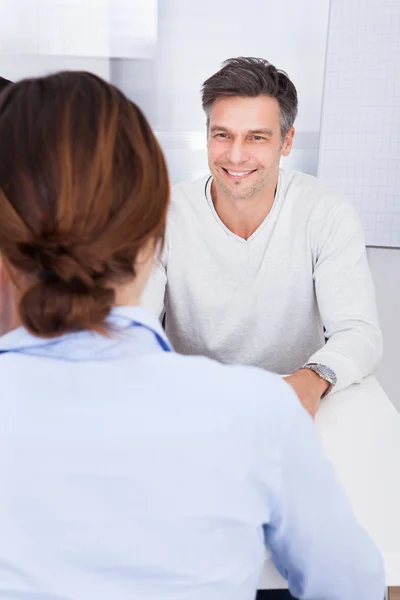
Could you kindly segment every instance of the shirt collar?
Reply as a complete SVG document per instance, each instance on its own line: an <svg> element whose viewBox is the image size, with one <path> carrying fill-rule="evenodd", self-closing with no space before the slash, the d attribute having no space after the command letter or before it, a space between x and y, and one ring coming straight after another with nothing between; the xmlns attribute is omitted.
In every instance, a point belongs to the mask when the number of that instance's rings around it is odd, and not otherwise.
<svg viewBox="0 0 400 600"><path fill-rule="evenodd" d="M159 336L168 348L172 350L171 345L162 327L160 322L154 315L144 308L137 306L120 306L112 309L106 321L114 328L121 331L130 329L135 323L149 329ZM55 338L47 339L38 337L31 334L23 327L20 327L0 337L0 353L12 351L16 352L33 351L42 347L55 347L67 340L71 342L78 336L80 337L87 332L80 332L68 334ZM101 336L103 342L108 339Z"/></svg>

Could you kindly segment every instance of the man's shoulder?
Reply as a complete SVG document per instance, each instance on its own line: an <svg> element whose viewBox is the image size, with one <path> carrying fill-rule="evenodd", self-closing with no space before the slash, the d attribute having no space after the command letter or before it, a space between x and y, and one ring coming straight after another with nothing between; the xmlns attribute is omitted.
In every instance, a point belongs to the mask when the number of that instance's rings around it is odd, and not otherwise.
<svg viewBox="0 0 400 600"><path fill-rule="evenodd" d="M299 222L306 221L310 231L314 233L314 239L322 238L339 227L342 235L363 235L363 228L360 216L356 207L352 201L341 193L334 190L325 182L311 175L297 171L292 171L284 174L283 180L285 187L285 203L291 207L291 215Z"/></svg>
<svg viewBox="0 0 400 600"><path fill-rule="evenodd" d="M172 206L180 206L181 204L197 202L200 199L205 198L206 190L207 185L211 177L209 174L200 178L192 180L187 180L174 185L172 188L171 199Z"/></svg>
<svg viewBox="0 0 400 600"><path fill-rule="evenodd" d="M330 213L342 207L351 209L353 205L349 199L341 193L334 189L326 182L312 175L297 170L288 171L282 170L282 175L285 197L294 199L296 202L301 199L303 209L308 207L310 211L318 213Z"/></svg>
<svg viewBox="0 0 400 600"><path fill-rule="evenodd" d="M177 227L180 231L186 222L194 217L197 222L202 221L205 217L209 209L206 197L206 188L211 176L208 175L198 179L181 182L173 186L171 192L171 200L168 213L168 229Z"/></svg>

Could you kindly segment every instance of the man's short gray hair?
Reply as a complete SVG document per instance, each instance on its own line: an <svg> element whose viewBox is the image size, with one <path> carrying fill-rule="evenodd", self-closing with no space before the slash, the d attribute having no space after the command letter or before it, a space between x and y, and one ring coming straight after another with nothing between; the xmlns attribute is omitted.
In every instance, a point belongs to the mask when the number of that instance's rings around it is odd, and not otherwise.
<svg viewBox="0 0 400 600"><path fill-rule="evenodd" d="M276 98L280 109L281 138L283 142L287 134L293 125L297 115L298 107L297 92L295 86L284 71L279 70L265 59L249 57L239 57L226 60L220 70L204 82L202 89L202 105L207 117L208 124L212 104L219 98L231 96L248 97L255 97L264 95Z"/></svg>

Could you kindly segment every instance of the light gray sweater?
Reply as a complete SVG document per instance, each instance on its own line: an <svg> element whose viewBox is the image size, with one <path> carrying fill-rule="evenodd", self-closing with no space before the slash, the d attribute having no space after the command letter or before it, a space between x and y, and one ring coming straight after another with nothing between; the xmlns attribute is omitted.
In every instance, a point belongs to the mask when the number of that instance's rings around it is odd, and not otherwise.
<svg viewBox="0 0 400 600"><path fill-rule="evenodd" d="M378 322L374 289L367 260L363 230L355 209L349 201L326 188L317 178L295 171L287 172L281 170L274 205L268 216L248 240L238 237L223 224L215 210L210 195L211 177L174 186L168 221L166 243L162 259L156 266L142 300L143 305L159 316L166 311L166 332L176 350L184 354L202 354L226 363L241 363L259 366L280 374L291 374L309 361L325 364L334 370L338 378L336 391L360 380L375 370L381 354L382 339Z"/></svg>

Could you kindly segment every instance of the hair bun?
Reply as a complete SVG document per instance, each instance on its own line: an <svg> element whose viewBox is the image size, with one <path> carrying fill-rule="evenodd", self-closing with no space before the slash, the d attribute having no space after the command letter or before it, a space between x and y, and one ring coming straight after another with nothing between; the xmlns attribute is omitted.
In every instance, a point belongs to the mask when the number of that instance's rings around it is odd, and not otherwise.
<svg viewBox="0 0 400 600"><path fill-rule="evenodd" d="M115 293L113 289L105 285L102 276L104 267L94 253L78 240L70 237L44 235L40 242L24 244L24 254L39 275L37 280L25 293L20 300L19 311L23 323L34 335L56 336L63 332L68 332L94 326L104 321L114 303Z"/></svg>
<svg viewBox="0 0 400 600"><path fill-rule="evenodd" d="M57 277L66 284L73 284L79 282L89 290L94 284L94 280L88 269L68 251L64 247L60 246L50 250L46 248L41 251L39 260L42 270L41 275Z"/></svg>
<svg viewBox="0 0 400 600"><path fill-rule="evenodd" d="M93 287L104 273L104 267L97 258L92 255L82 243L77 240L72 239L71 236L55 236L47 235L39 242L27 245L25 249L27 253L36 263L40 279L57 278L67 284L83 287L89 289Z"/></svg>
<svg viewBox="0 0 400 600"><path fill-rule="evenodd" d="M37 281L23 294L19 306L19 315L26 328L35 335L50 337L83 329L92 328L102 330L99 326L105 319L109 313L115 299L115 292L111 287L95 286L88 289L72 284L68 284L61 280L51 276L47 279Z"/></svg>

